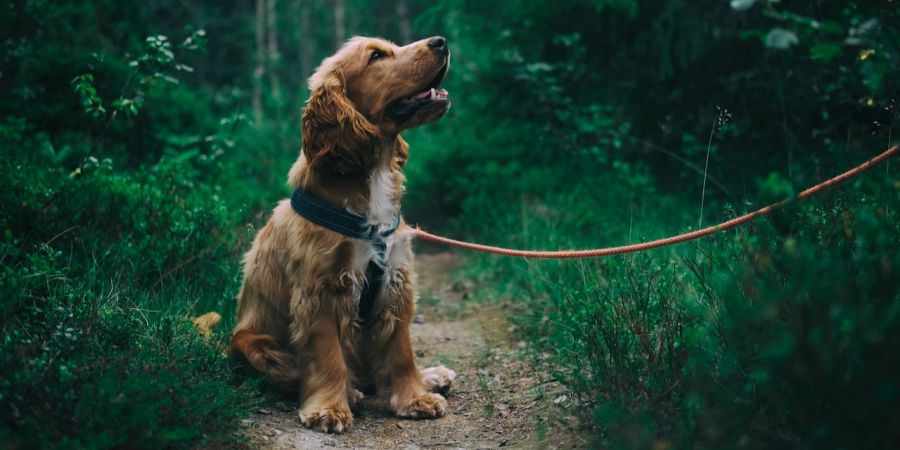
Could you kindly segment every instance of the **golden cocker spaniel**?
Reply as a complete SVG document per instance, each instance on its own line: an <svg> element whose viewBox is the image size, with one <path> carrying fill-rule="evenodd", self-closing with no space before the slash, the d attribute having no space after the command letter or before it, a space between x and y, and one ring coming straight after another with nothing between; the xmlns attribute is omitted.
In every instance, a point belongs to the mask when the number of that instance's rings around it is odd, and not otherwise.
<svg viewBox="0 0 900 450"><path fill-rule="evenodd" d="M448 405L443 395L456 373L441 366L418 371L408 329L414 313L417 293L410 232L400 226L399 214L405 179L403 172L409 149L399 132L440 119L450 107L446 91L438 88L449 67L450 54L444 37L432 37L401 47L380 39L356 37L348 41L336 54L324 60L309 80L310 96L302 117L303 149L287 178L300 205L288 200L280 201L267 224L260 230L244 260L244 281L238 297L239 309L231 344L232 357L265 374L275 388L300 394L300 421L306 426L328 432L343 432L354 426L350 407L371 389L390 398L391 409L402 418L435 418L443 415ZM360 225L378 238L368 239L339 231L343 228L328 221L336 214L360 219ZM326 212L324 219L300 214L304 207ZM368 292L370 299L365 305L360 300Z"/></svg>

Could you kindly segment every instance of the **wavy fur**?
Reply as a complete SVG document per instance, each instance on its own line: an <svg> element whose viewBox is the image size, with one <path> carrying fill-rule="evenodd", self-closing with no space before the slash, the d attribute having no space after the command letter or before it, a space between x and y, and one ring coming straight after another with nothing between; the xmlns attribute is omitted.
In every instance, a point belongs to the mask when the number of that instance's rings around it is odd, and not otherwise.
<svg viewBox="0 0 900 450"><path fill-rule="evenodd" d="M446 389L450 382L423 384L422 374L417 370L409 336L409 324L415 310L416 295L411 234L398 232L388 240L385 282L368 321L361 322L357 315L359 298L365 278L365 269L374 252L369 244L322 228L295 214L287 200L280 202L244 257L244 282L238 296L238 317L230 349L235 360L265 374L273 386L285 392L299 392L301 423L330 433L351 429L354 420L349 406L361 397L360 391L373 385L379 394L387 396L399 416L423 418L442 416L447 401L434 391ZM431 109L402 126L382 117L390 99L426 85L438 66L446 67L448 55L435 54L424 40L401 48L380 40L355 38L322 64L310 79L311 94L302 117L303 150L289 173L289 184L354 212L367 215L372 223L379 224L398 212L405 178L402 171L408 156L408 146L398 134L399 130L438 119L446 110ZM391 52L391 58L373 69L367 55L374 46ZM438 374L453 373L445 368L431 368L428 380L443 379Z"/></svg>

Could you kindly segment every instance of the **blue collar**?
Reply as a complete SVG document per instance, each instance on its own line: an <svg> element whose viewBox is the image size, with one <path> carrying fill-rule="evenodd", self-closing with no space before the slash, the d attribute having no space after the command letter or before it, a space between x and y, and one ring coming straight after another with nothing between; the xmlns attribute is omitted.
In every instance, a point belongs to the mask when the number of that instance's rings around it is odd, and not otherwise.
<svg viewBox="0 0 900 450"><path fill-rule="evenodd" d="M367 217L349 212L343 209L309 194L297 187L293 192L291 198L291 206L297 214L315 224L348 237L368 241L374 249L375 256L368 264L365 277L366 281L360 297L358 315L360 319L364 320L368 318L384 280L384 270L386 263L387 238L396 231L400 223L400 216L399 212L395 215L394 220L390 228L380 231L378 226L370 224Z"/></svg>

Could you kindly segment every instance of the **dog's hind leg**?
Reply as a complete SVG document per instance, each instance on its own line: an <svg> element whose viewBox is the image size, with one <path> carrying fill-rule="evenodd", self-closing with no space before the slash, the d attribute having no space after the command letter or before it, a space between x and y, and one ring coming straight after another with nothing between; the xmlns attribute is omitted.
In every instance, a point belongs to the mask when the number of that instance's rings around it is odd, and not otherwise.
<svg viewBox="0 0 900 450"><path fill-rule="evenodd" d="M257 332L251 329L239 329L233 334L231 342L231 356L234 361L245 361L254 369L266 375L268 380L275 389L287 393L298 393L301 385L301 373L298 367L296 356L283 347L279 343L273 336Z"/></svg>

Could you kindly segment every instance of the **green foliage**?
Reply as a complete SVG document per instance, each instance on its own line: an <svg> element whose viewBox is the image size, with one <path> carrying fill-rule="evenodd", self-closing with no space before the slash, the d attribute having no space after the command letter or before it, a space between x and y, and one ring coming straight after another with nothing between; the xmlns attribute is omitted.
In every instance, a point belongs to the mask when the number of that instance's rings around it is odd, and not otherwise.
<svg viewBox="0 0 900 450"><path fill-rule="evenodd" d="M412 134L409 199L426 228L441 228L471 240L520 248L590 248L636 242L676 234L697 221L701 195L705 196L704 225L796 194L798 190L878 153L895 140L899 9L880 3L817 2L799 5L773 1L693 2L588 2L547 3L524 1L503 4L447 0L422 21L444 29L454 47L454 65L447 83L455 107L443 122ZM752 226L689 245L597 261L533 262L479 257L469 272L489 287L483 298L512 299L519 307L512 316L537 354L554 353L558 376L579 400L572 410L590 424L599 448L889 448L900 439L893 428L898 390L897 357L887 354L898 336L898 193L893 169L878 169L846 188L778 213Z"/></svg>
<svg viewBox="0 0 900 450"><path fill-rule="evenodd" d="M891 424L896 418L900 361L894 351L900 333L900 229L897 214L900 192L880 172L851 190L831 192L746 228L687 246L594 261L535 263L481 257L472 271L481 275L486 285L498 286L485 296L517 299L513 318L540 353L551 352L559 370L557 376L579 397L573 411L589 412L600 445L627 448L665 447L700 448L888 448L899 438ZM526 223L509 222L496 231L503 244L526 248L546 243L549 247L578 248L603 244L603 240L564 231L556 216L532 216ZM572 200L555 199L554 206L537 205L531 210L578 208ZM626 221L601 221L612 235L628 232ZM661 223L655 214L645 214L642 222Z"/></svg>
<svg viewBox="0 0 900 450"><path fill-rule="evenodd" d="M233 246L240 240L232 217L197 174L206 162L191 154L164 159L141 175L114 171L111 161L90 158L70 173L54 167L50 146L42 137L24 138L26 124L13 118L0 127L4 152L0 159L0 171L7 174L0 184L0 201L17 209L4 209L0 224L5 233L0 249L2 298L0 327L3 331L0 394L5 406L0 431L3 441L25 447L48 447L187 446L196 442L221 443L232 441L235 422L254 401L254 385L235 383L221 349L227 341L228 330L223 330L210 341L203 340L188 321L195 312L215 309L226 315L234 311L232 295L239 281Z"/></svg>
<svg viewBox="0 0 900 450"><path fill-rule="evenodd" d="M790 445L814 448L890 448L900 437L891 423L896 419L900 359L893 350L900 335L900 268L897 257L900 252L897 190L886 187L882 177L876 175L875 182L858 185L859 191L822 200L787 212L783 223L760 224L751 236L738 238L743 257L729 275L697 280L716 297L710 299L719 313L709 335L694 335L688 348L690 400L697 402L697 421L708 425L705 438L715 445L765 447ZM729 260L718 260L716 266L727 265ZM722 270L714 266L705 271Z"/></svg>
<svg viewBox="0 0 900 450"><path fill-rule="evenodd" d="M100 118L105 115L106 110L103 106L103 99L97 93L94 83L93 74L82 74L72 80L73 89L77 95L81 98L83 107L85 112L91 115L95 118Z"/></svg>

